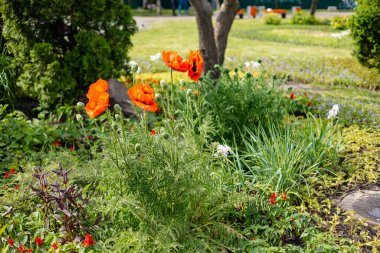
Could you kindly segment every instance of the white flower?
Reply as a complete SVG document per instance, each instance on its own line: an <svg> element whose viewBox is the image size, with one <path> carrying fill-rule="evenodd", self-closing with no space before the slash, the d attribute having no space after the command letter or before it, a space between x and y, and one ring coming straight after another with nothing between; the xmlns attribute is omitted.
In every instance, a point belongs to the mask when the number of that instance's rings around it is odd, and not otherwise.
<svg viewBox="0 0 380 253"><path fill-rule="evenodd" d="M214 156L218 156L221 155L225 157L227 157L230 153L231 155L232 150L231 149L228 145L218 145L217 150L217 151L214 155Z"/></svg>
<svg viewBox="0 0 380 253"><path fill-rule="evenodd" d="M260 63L256 61L252 61L252 68L257 69L258 69L262 66L261 65Z"/></svg>
<svg viewBox="0 0 380 253"><path fill-rule="evenodd" d="M153 55L151 55L150 58L151 61L157 61L161 59L161 54L159 53Z"/></svg>
<svg viewBox="0 0 380 253"><path fill-rule="evenodd" d="M329 112L327 117L328 119L332 118L336 118L338 113L339 113L339 106L338 104L334 104L332 108Z"/></svg>
<svg viewBox="0 0 380 253"><path fill-rule="evenodd" d="M247 61L243 64L245 64L245 67L249 68L250 66L250 62Z"/></svg>

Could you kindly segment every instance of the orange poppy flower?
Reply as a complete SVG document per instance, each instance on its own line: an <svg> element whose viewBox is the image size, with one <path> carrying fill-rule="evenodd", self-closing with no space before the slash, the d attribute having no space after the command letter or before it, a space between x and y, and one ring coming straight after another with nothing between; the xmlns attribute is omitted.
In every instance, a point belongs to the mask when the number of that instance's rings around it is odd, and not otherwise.
<svg viewBox="0 0 380 253"><path fill-rule="evenodd" d="M90 85L89 90L87 94L87 99L88 97L89 101L86 105L85 108L87 115L91 118L93 118L101 114L106 110L109 105L109 95L107 91L108 91L108 84L105 80L99 79L98 81Z"/></svg>
<svg viewBox="0 0 380 253"><path fill-rule="evenodd" d="M148 111L153 112L157 112L158 108L157 104L154 102L155 96L154 90L151 88L149 84L141 83L139 83L129 89L128 90L128 94L131 100L136 106Z"/></svg>
<svg viewBox="0 0 380 253"><path fill-rule="evenodd" d="M169 51L169 52L162 51L162 58L165 63L171 68L174 70L182 72L184 72L188 71L189 67L190 66L188 61L184 59L177 53L173 51Z"/></svg>
<svg viewBox="0 0 380 253"><path fill-rule="evenodd" d="M201 55L199 50L195 51L197 52L190 51L189 56L189 63L190 65L188 71L188 76L194 81L198 81L202 73L204 62L203 63L203 58Z"/></svg>

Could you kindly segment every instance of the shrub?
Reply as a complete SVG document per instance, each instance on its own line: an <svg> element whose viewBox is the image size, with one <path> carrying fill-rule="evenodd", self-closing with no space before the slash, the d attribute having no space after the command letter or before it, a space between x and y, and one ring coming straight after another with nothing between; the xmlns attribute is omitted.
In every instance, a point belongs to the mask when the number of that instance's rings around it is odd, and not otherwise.
<svg viewBox="0 0 380 253"><path fill-rule="evenodd" d="M304 14L300 13L301 14L297 14L292 17L291 22L292 24L303 25L319 25L320 23L320 21L312 15L308 14Z"/></svg>
<svg viewBox="0 0 380 253"><path fill-rule="evenodd" d="M281 19L278 14L273 13L269 13L264 15L264 20L265 24L272 25L280 25L281 23Z"/></svg>
<svg viewBox="0 0 380 253"><path fill-rule="evenodd" d="M349 24L349 18L344 16L335 16L332 20L331 24L334 29L343 30L348 29Z"/></svg>
<svg viewBox="0 0 380 253"><path fill-rule="evenodd" d="M77 95L78 91L101 77L108 78L119 75L127 69L127 53L131 45L130 37L136 30L135 23L131 16L129 6L121 4L119 0L102 0L94 2L82 1L45 2L25 0L17 1L1 0L2 17L4 21L4 33L10 53L14 56L12 63L17 70L17 85L25 95L38 99L43 107L59 102L69 101Z"/></svg>
<svg viewBox="0 0 380 253"><path fill-rule="evenodd" d="M350 20L350 27L352 32L352 36L355 44L355 48L354 53L358 59L360 63L366 66L371 68L375 68L380 72L380 34L378 29L378 25L380 22L380 0L359 0L358 3L355 14Z"/></svg>

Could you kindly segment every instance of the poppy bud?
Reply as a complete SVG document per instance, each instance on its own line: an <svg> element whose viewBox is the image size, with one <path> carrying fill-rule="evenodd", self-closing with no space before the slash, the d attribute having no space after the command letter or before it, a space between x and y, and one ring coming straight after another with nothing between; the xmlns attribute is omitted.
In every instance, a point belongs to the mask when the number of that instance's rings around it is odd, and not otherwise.
<svg viewBox="0 0 380 253"><path fill-rule="evenodd" d="M168 85L168 84L165 80L161 80L160 83L160 85L162 89L166 89Z"/></svg>
<svg viewBox="0 0 380 253"><path fill-rule="evenodd" d="M136 73L139 67L137 62L135 61L130 61L129 64L130 68L132 72L132 73Z"/></svg>
<svg viewBox="0 0 380 253"><path fill-rule="evenodd" d="M168 133L164 132L164 134L163 132L161 136L165 139L168 139L170 136Z"/></svg>
<svg viewBox="0 0 380 253"><path fill-rule="evenodd" d="M123 117L121 116L123 115L117 114L115 116L116 121L117 120L122 120Z"/></svg>
<svg viewBox="0 0 380 253"><path fill-rule="evenodd" d="M80 102L78 102L77 105L78 110L83 110L85 106L84 103Z"/></svg>
<svg viewBox="0 0 380 253"><path fill-rule="evenodd" d="M141 150L141 146L138 142L136 145L135 143L135 151L138 152Z"/></svg>
<svg viewBox="0 0 380 253"><path fill-rule="evenodd" d="M237 73L238 73L238 68L234 68L234 72Z"/></svg>
<svg viewBox="0 0 380 253"><path fill-rule="evenodd" d="M156 93L155 96L155 100L157 101L161 101L162 99L162 95L160 93Z"/></svg>
<svg viewBox="0 0 380 253"><path fill-rule="evenodd" d="M186 81L182 79L179 81L179 83L181 86L185 86L186 85Z"/></svg>
<svg viewBox="0 0 380 253"><path fill-rule="evenodd" d="M83 119L82 115L78 114L76 114L76 119L78 122L82 122L83 120Z"/></svg>
<svg viewBox="0 0 380 253"><path fill-rule="evenodd" d="M250 73L246 73L246 77L249 78L253 77L252 76L252 74Z"/></svg>
<svg viewBox="0 0 380 253"><path fill-rule="evenodd" d="M109 122L105 122L104 125L105 129L110 129L111 128L111 124Z"/></svg>
<svg viewBox="0 0 380 253"><path fill-rule="evenodd" d="M115 104L114 106L114 110L118 113L120 113L122 110L121 106L119 104Z"/></svg>
<svg viewBox="0 0 380 253"><path fill-rule="evenodd" d="M118 130L119 129L119 125L115 123L112 123L112 127L114 130Z"/></svg>
<svg viewBox="0 0 380 253"><path fill-rule="evenodd" d="M187 89L186 93L189 97L192 93L192 89Z"/></svg>
<svg viewBox="0 0 380 253"><path fill-rule="evenodd" d="M220 71L221 70L221 66L217 64L215 64L214 67L215 70Z"/></svg>
<svg viewBox="0 0 380 253"><path fill-rule="evenodd" d="M230 71L228 68L224 68L223 71L224 73L228 75Z"/></svg>
<svg viewBox="0 0 380 253"><path fill-rule="evenodd" d="M259 59L256 61L261 64L263 62L261 61L263 60Z"/></svg>

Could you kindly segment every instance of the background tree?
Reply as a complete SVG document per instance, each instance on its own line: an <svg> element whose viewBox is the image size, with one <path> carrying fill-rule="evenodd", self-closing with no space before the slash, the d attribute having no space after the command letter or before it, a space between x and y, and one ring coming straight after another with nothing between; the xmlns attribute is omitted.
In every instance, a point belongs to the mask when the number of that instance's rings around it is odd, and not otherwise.
<svg viewBox="0 0 380 253"><path fill-rule="evenodd" d="M318 0L312 0L311 5L310 11L310 15L314 16L317 9Z"/></svg>
<svg viewBox="0 0 380 253"><path fill-rule="evenodd" d="M214 64L224 64L225 51L227 46L228 36L230 30L240 3L236 0L224 0L221 6L216 19L215 30L212 21L212 14L213 12L211 4L206 0L189 0L194 9L196 17L199 36L199 47L204 58L204 72L212 71L213 78L219 75L214 69Z"/></svg>
<svg viewBox="0 0 380 253"><path fill-rule="evenodd" d="M3 32L9 52L13 57L12 65L16 72L17 79L16 83L19 91L28 96L39 100L41 105L45 107L52 104L74 100L80 91L99 78L109 78L113 76L118 76L127 70L128 51L131 46L130 36L136 31L136 26L128 6L122 4L120 0L79 1L75 0L56 1L10 0L0 0L1 13L4 23Z"/></svg>
<svg viewBox="0 0 380 253"><path fill-rule="evenodd" d="M358 0L356 9L355 14L351 17L350 22L351 34L354 40L355 45L355 49L354 54L362 64L366 66L372 68L376 68L380 73L380 29L379 31L380 23L380 0Z"/></svg>

